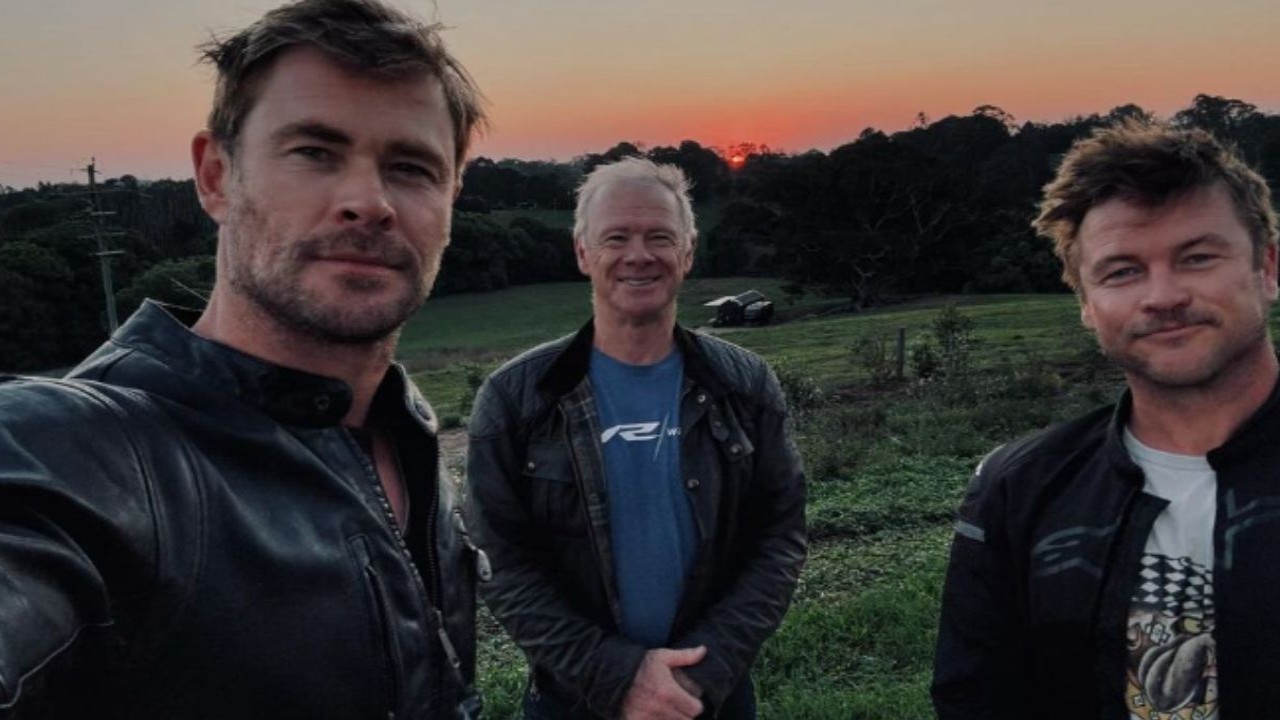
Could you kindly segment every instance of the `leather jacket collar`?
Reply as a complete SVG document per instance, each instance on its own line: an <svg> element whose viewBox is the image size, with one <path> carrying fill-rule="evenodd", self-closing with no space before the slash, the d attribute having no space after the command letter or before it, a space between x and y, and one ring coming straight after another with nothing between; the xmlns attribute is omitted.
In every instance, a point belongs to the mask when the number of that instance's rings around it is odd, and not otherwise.
<svg viewBox="0 0 1280 720"><path fill-rule="evenodd" d="M1277 382L1264 402L1232 435L1227 441L1207 454L1210 463L1215 469L1255 456L1261 443L1274 443L1275 418L1280 412L1280 382ZM1113 467L1124 477L1141 485L1143 481L1143 475L1132 459L1123 442L1123 433L1132 412L1132 394L1127 388L1117 402L1106 432L1106 452Z"/></svg>
<svg viewBox="0 0 1280 720"><path fill-rule="evenodd" d="M147 301L113 336L112 344L154 357L176 372L218 392L227 394L257 408L281 424L312 428L330 427L339 424L352 403L352 389L343 381L273 364L226 345L197 336L190 329L199 317L199 311ZM404 396L406 408L429 432L435 432L435 422L428 407L408 378L402 366L393 363L377 393Z"/></svg>
<svg viewBox="0 0 1280 720"><path fill-rule="evenodd" d="M568 394L587 376L594 333L594 318L590 318L572 338L547 369L538 382L538 389L554 397L559 397ZM677 323L673 329L674 339L684 359L686 375L719 400L728 392L724 385L711 371L705 356L695 335Z"/></svg>

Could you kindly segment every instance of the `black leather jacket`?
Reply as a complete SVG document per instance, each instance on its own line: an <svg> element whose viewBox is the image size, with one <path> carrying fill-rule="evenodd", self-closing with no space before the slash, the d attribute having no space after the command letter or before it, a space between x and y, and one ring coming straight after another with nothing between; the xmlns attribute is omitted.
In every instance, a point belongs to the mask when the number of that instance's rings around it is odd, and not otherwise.
<svg viewBox="0 0 1280 720"><path fill-rule="evenodd" d="M1103 409L998 449L981 465L961 506L944 593L933 684L934 705L941 720L1021 720L1025 718L1125 720L1126 625L1147 536L1167 501L1143 492L1144 476L1123 445L1122 432L1131 408L1127 394L1118 407ZM1280 385L1263 406L1223 445L1207 454L1219 483L1214 541L1213 593L1219 712L1222 718L1275 717L1280 707L1280 684L1273 681L1280 664L1280 624L1274 618L1280 603L1280 441Z"/></svg>
<svg viewBox="0 0 1280 720"><path fill-rule="evenodd" d="M476 399L471 420L468 473L468 524L475 542L491 561L491 576L481 578L480 592L499 621L531 659L538 688L572 704L583 702L596 715L615 718L646 648L620 636L598 416L587 377L593 326L590 322L577 335L538 347L507 363L485 382ZM676 328L675 337L684 356L685 378L681 408L681 456L684 485L694 505L700 545L674 624L668 647L708 646L707 658L687 670L715 709L744 678L761 645L782 620L805 558L804 481L800 459L787 431L785 403L776 377L759 357L725 341Z"/></svg>
<svg viewBox="0 0 1280 720"><path fill-rule="evenodd" d="M0 716L130 718L449 718L474 670L474 557L461 546L453 515L455 486L440 470L431 411L398 366L390 370L376 401L394 429L410 497L410 525L403 535L396 528L372 465L341 421L352 399L347 384L271 365L195 335L161 307L148 303L73 374L73 382L8 378L0 384ZM466 678L451 674L437 631L442 619L432 609L438 606Z"/></svg>

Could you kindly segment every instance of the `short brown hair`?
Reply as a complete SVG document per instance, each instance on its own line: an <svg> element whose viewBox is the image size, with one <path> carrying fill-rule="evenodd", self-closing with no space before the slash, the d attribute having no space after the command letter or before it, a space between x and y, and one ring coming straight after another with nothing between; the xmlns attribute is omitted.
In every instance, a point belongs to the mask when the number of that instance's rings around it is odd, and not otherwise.
<svg viewBox="0 0 1280 720"><path fill-rule="evenodd" d="M1077 238L1081 224L1090 209L1115 197L1155 209L1187 192L1222 183L1230 193L1241 222L1251 235L1256 263L1261 261L1264 247L1277 244L1277 220L1266 181L1243 161L1235 150L1227 147L1202 129L1178 129L1156 121L1129 121L1093 131L1090 137L1077 141L1064 158L1055 179L1045 187L1039 215L1032 224L1036 231L1054 241L1055 253L1063 264L1063 280L1074 290L1080 292L1080 275Z"/></svg>
<svg viewBox="0 0 1280 720"><path fill-rule="evenodd" d="M440 24L425 24L378 0L297 0L271 10L250 26L225 38L216 38L199 47L201 59L217 68L218 79L208 125L215 139L233 154L244 120L257 100L258 83L284 50L301 47L315 48L348 69L381 78L396 79L423 74L437 78L442 86L455 131L456 166L459 174L474 132L486 123L481 94L461 63L448 52L440 37Z"/></svg>

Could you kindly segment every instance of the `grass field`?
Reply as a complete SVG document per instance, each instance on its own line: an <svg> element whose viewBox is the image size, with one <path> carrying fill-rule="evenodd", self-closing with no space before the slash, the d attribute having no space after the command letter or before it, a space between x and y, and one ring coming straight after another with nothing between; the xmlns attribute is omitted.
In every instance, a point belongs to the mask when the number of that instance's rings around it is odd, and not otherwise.
<svg viewBox="0 0 1280 720"><path fill-rule="evenodd" d="M590 316L590 287L586 281L511 288L489 293L454 295L432 300L406 325L397 353L443 418L455 414L459 397L470 392L465 376L477 365L486 373L524 349L577 330ZM701 305L709 300L755 288L774 300L779 317L799 317L831 307L837 301L808 296L792 304L785 299L778 280L761 278L723 279L689 279L682 290L679 314L681 323L694 328L708 322L714 311Z"/></svg>
<svg viewBox="0 0 1280 720"><path fill-rule="evenodd" d="M829 314L830 301L812 297L788 308L774 280L690 280L682 296L681 321L697 326L711 314L700 301L755 286L773 298L788 321L772 326L718 331L721 335L756 351L775 364L796 402L796 435L809 472L810 556L791 610L779 631L764 647L754 672L763 719L932 718L927 692L937 611L953 513L976 461L998 443L1112 398L1120 380L1102 364L1079 324L1074 298L1067 296L930 298L861 314ZM406 330L400 346L416 380L444 415L459 412L458 398L468 394L465 372L486 371L523 348L577 328L589 313L587 284L565 284L513 289L487 295L449 297L430 302ZM947 379L884 381L851 348L861 340L892 345L899 328L906 328L909 347L923 342L948 301L972 324L964 345L967 361ZM490 718L514 717L524 671L521 657L486 617L481 632L481 676Z"/></svg>

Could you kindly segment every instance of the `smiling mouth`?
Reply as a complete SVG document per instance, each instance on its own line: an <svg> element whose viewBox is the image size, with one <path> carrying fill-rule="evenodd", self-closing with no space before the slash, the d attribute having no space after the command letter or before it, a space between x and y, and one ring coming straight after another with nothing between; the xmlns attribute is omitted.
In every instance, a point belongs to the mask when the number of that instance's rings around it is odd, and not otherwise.
<svg viewBox="0 0 1280 720"><path fill-rule="evenodd" d="M323 256L316 259L320 261L332 264L346 266L352 269L361 270L376 270L399 271L401 266L379 257L363 256Z"/></svg>
<svg viewBox="0 0 1280 720"><path fill-rule="evenodd" d="M655 278L625 278L621 279L622 283L630 287L642 287L650 285L657 282L658 278L654 277Z"/></svg>
<svg viewBox="0 0 1280 720"><path fill-rule="evenodd" d="M1145 330L1136 336L1140 338L1151 337L1157 338L1180 335L1188 331L1202 327L1203 323L1192 323L1161 327Z"/></svg>

